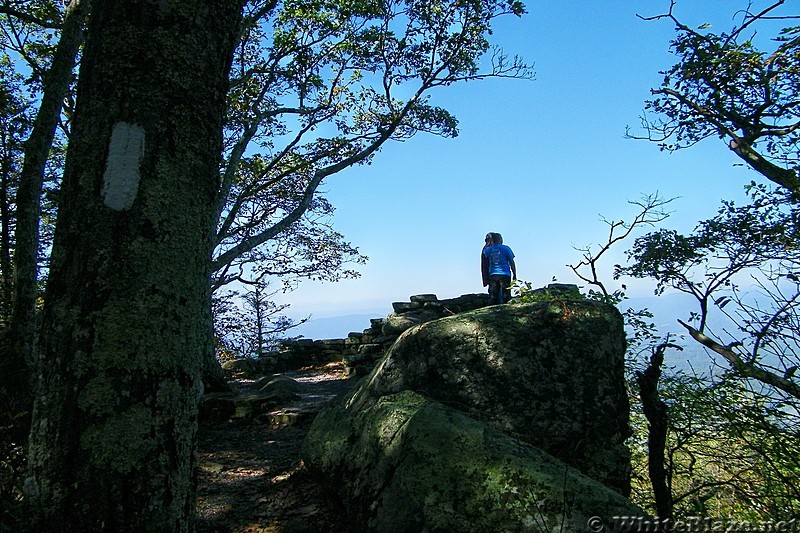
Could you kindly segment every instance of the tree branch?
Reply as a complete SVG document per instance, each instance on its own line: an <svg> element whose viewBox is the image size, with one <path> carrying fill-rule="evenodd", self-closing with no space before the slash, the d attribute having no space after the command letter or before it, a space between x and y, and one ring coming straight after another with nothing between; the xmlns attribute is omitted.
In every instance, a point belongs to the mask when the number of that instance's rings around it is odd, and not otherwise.
<svg viewBox="0 0 800 533"><path fill-rule="evenodd" d="M794 382L762 369L751 364L746 363L734 352L730 348L720 344L703 333L682 321L678 320L679 323L686 328L692 338L704 346L721 355L730 363L734 370L744 377L755 379L765 384L770 385L796 398L800 399L800 385Z"/></svg>
<svg viewBox="0 0 800 533"><path fill-rule="evenodd" d="M10 7L7 5L0 5L0 14L4 14L8 16L13 17L24 23L37 25L46 29L53 29L58 30L62 28L62 23L54 21L42 19Z"/></svg>

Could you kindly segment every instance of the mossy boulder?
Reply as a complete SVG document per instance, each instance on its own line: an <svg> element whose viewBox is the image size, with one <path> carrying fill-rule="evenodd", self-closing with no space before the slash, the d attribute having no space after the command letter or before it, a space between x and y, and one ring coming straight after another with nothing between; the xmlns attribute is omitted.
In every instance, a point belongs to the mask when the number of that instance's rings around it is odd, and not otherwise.
<svg viewBox="0 0 800 533"><path fill-rule="evenodd" d="M417 325L404 332L360 386L337 405L322 411L315 420L303 448L304 463L332 486L361 523L373 531L598 531L600 519L606 531L615 531L614 516L645 516L625 499L630 489L630 457L624 441L629 434L629 408L624 379L625 338L622 317L614 307L587 301L554 300L529 304L492 306Z"/></svg>
<svg viewBox="0 0 800 533"><path fill-rule="evenodd" d="M624 378L625 336L621 314L612 306L588 301L554 300L536 303L492 306L425 323L403 333L349 401L348 408L356 412L367 407L384 396L410 390L454 408L511 436L544 450L593 478L627 496L630 490L630 452L623 442L630 435L628 398Z"/></svg>
<svg viewBox="0 0 800 533"><path fill-rule="evenodd" d="M308 468L321 475L332 485L358 520L371 531L388 532L446 531L451 532L484 531L506 532L529 531L585 531L591 517L603 517L607 531L614 531L613 516L643 516L642 512L619 494L542 451L459 412L411 391L384 396L358 410L348 409L344 403L324 410L315 420L303 447L303 459Z"/></svg>

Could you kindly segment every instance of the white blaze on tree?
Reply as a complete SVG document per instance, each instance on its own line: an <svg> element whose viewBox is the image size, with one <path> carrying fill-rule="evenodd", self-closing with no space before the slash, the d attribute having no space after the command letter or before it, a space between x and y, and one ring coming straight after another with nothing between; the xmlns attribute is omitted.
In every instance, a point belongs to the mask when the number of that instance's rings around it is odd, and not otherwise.
<svg viewBox="0 0 800 533"><path fill-rule="evenodd" d="M140 165L144 152L145 132L140 126L123 122L118 122L114 125L109 144L108 153L104 175L103 197L105 205L116 211L128 210L132 206L137 194L140 180Z"/></svg>
<svg viewBox="0 0 800 533"><path fill-rule="evenodd" d="M193 453L204 355L213 352L209 286L211 244L230 64L242 18L242 0L109 0L92 4L77 86L75 110L65 163L38 346L40 362L28 450L29 476L25 486L32 531L193 531L195 459Z"/></svg>

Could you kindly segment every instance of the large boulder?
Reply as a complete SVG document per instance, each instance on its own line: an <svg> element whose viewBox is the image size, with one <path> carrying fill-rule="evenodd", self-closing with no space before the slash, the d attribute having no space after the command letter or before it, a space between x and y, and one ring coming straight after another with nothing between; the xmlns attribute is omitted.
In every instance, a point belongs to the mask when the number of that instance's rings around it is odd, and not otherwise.
<svg viewBox="0 0 800 533"><path fill-rule="evenodd" d="M615 307L594 302L558 300L528 304L492 306L426 323L405 331L349 401L348 408L358 412L383 396L410 389L456 409L505 433L546 451L589 476L627 496L630 491L630 457L624 441L630 435L628 398L624 378L625 336L622 317Z"/></svg>
<svg viewBox="0 0 800 533"><path fill-rule="evenodd" d="M328 480L359 519L374 531L496 531L585 531L590 517L643 516L642 511L628 504L630 459L624 440L629 434L627 396L623 373L625 342L622 319L616 308L592 302L561 300L531 304L494 306L418 325L405 332L358 388L334 407L324 410L315 420L303 448L304 464Z"/></svg>
<svg viewBox="0 0 800 533"><path fill-rule="evenodd" d="M427 531L458 532L581 531L618 530L613 517L644 515L619 494L540 450L416 393L405 391L394 395L387 395L361 410L352 413L343 404L329 409L316 418L303 447L303 460L310 469L325 476L360 523L375 532L408 532Z"/></svg>

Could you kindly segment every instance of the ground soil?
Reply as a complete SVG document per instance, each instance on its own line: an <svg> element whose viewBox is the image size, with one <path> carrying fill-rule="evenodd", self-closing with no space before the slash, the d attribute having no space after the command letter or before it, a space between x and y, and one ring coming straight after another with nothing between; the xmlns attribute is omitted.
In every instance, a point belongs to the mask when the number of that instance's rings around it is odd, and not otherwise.
<svg viewBox="0 0 800 533"><path fill-rule="evenodd" d="M309 368L283 374L304 384L299 397L276 408L263 418L233 419L218 425L200 427L198 455L197 528L198 533L269 532L293 533L308 532L355 532L359 530L348 517L333 491L327 490L304 466L300 457L300 448L314 416L325 404L348 391L354 384L354 378L345 378L341 364L333 364L318 368ZM231 382L232 389L242 394L251 393L256 381L239 379Z"/></svg>

